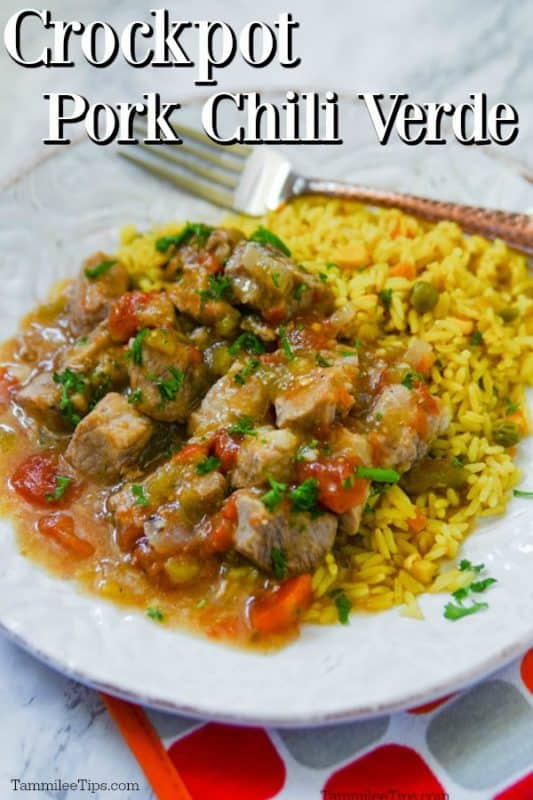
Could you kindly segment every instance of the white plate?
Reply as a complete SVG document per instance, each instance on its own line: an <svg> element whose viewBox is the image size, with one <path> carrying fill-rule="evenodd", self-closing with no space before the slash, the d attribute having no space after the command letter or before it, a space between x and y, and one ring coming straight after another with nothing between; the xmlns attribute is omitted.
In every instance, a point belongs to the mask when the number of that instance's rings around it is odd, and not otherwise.
<svg viewBox="0 0 533 800"><path fill-rule="evenodd" d="M42 660L78 680L135 701L163 709L245 723L281 725L311 725L368 716L416 704L457 689L499 667L533 643L533 503L513 499L505 516L481 524L465 545L464 556L484 563L499 582L491 591L490 610L454 624L443 619L444 596L423 596L424 623L400 617L397 608L382 614L352 616L350 626L306 627L297 641L275 655L263 655L234 649L151 623L141 613L125 611L99 598L81 593L72 582L55 579L18 553L11 525L0 522L0 624L6 634ZM94 249L113 248L119 228L128 221L142 227L171 218L216 220L221 212L145 175L107 149L84 142L52 154L0 194L1 338L13 333L21 315L43 297L54 278L76 272L81 258ZM344 147L288 147L287 152L302 171L446 198L519 210L533 207L533 188L474 148L380 146L373 140L368 119L346 100L342 110ZM533 441L529 438L520 448L520 462L533 485ZM186 120L199 127L199 105L185 109Z"/></svg>

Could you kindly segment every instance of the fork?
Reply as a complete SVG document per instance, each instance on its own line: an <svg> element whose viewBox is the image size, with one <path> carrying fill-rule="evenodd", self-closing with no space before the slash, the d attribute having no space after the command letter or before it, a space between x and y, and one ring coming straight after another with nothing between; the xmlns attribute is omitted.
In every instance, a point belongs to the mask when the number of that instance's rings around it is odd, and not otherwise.
<svg viewBox="0 0 533 800"><path fill-rule="evenodd" d="M500 238L518 250L533 256L533 217L523 213L509 212L437 200L398 192L381 190L343 182L302 176L293 170L289 161L277 151L267 148L254 148L238 144L220 146L200 131L181 125L173 128L182 140L182 145L148 145L140 141L141 154L124 148L119 151L120 155L158 176L170 181L183 190L219 206L252 216L261 216L289 199L303 195L322 195L353 200L372 206L396 207L414 215L431 221L450 220L457 223L468 232L480 234L489 238ZM134 131L143 137L147 134L144 123L135 122Z"/></svg>

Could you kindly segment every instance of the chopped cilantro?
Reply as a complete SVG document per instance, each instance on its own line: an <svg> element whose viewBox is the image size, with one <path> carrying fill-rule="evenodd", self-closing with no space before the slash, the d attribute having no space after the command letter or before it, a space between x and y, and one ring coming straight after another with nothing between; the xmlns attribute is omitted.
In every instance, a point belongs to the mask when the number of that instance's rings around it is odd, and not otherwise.
<svg viewBox="0 0 533 800"><path fill-rule="evenodd" d="M146 496L145 491L143 486L139 484L133 484L131 487L131 492L135 500L135 504L141 506L148 506L149 502Z"/></svg>
<svg viewBox="0 0 533 800"><path fill-rule="evenodd" d="M472 571L478 574L484 570L485 566L484 564L474 565L467 559L462 559L459 565L459 571Z"/></svg>
<svg viewBox="0 0 533 800"><path fill-rule="evenodd" d="M236 420L236 422L229 426L227 430L230 435L244 435L257 436L257 431L255 430L252 418L247 416L243 416Z"/></svg>
<svg viewBox="0 0 533 800"><path fill-rule="evenodd" d="M520 407L520 403L516 403L514 404L509 404L507 408L505 413L507 417L513 414L517 411L518 411Z"/></svg>
<svg viewBox="0 0 533 800"><path fill-rule="evenodd" d="M279 548L273 547L270 551L272 568L275 576L278 580L283 580L287 574L287 562L285 554L283 550Z"/></svg>
<svg viewBox="0 0 533 800"><path fill-rule="evenodd" d="M348 490L354 487L355 479L354 475L349 475L349 476L342 480L342 487L344 490Z"/></svg>
<svg viewBox="0 0 533 800"><path fill-rule="evenodd" d="M471 605L467 606L450 602L445 606L444 617L452 621L455 621L467 616L471 615L488 608L488 603L473 602Z"/></svg>
<svg viewBox="0 0 533 800"><path fill-rule="evenodd" d="M358 466L355 471L356 477L374 481L381 483L395 483L399 481L400 475L395 469L387 469L375 467L370 467Z"/></svg>
<svg viewBox="0 0 533 800"><path fill-rule="evenodd" d="M71 425L75 427L79 423L81 419L74 406L71 399L72 395L83 391L85 384L84 378L79 374L67 368L61 373L53 373L53 379L55 383L60 384L62 388L59 408L63 415Z"/></svg>
<svg viewBox="0 0 533 800"><path fill-rule="evenodd" d="M136 405L144 401L144 397L143 392L139 387L129 394L128 399L128 404Z"/></svg>
<svg viewBox="0 0 533 800"><path fill-rule="evenodd" d="M284 326L280 326L278 330L278 334L280 338L281 347L284 353L286 358L290 361L294 360L295 357L286 333L286 330Z"/></svg>
<svg viewBox="0 0 533 800"><path fill-rule="evenodd" d="M315 361L319 366L324 367L329 367L331 366L331 362L330 362L319 353L317 352L315 355Z"/></svg>
<svg viewBox="0 0 533 800"><path fill-rule="evenodd" d="M45 496L46 501L51 503L60 501L63 497L67 489L72 482L72 478L65 476L59 475L55 475L55 481L56 487L53 493L47 493Z"/></svg>
<svg viewBox="0 0 533 800"><path fill-rule="evenodd" d="M163 621L164 617L163 612L159 608L155 607L148 607L146 612L148 617L155 621L159 622Z"/></svg>
<svg viewBox="0 0 533 800"><path fill-rule="evenodd" d="M265 349L262 341L254 334L250 332L245 332L240 335L237 338L229 347L229 353L232 355L237 355L242 349L249 353L260 355L264 353Z"/></svg>
<svg viewBox="0 0 533 800"><path fill-rule="evenodd" d="M338 593L335 598L335 603L337 610L338 614L339 622L344 625L349 624L349 616L352 606L351 602L344 592Z"/></svg>
<svg viewBox="0 0 533 800"><path fill-rule="evenodd" d="M478 330L476 329L472 334L469 341L474 346L480 346L483 342L483 337L482 333Z"/></svg>
<svg viewBox="0 0 533 800"><path fill-rule="evenodd" d="M84 345L88 343L88 336L83 336L79 338L75 341L76 346L77 345Z"/></svg>
<svg viewBox="0 0 533 800"><path fill-rule="evenodd" d="M249 360L245 366L238 372L234 375L234 380L239 386L243 386L245 384L248 377L259 368L261 362L256 358L254 358Z"/></svg>
<svg viewBox="0 0 533 800"><path fill-rule="evenodd" d="M300 300L301 299L303 295L308 289L307 285L304 283L300 283L294 288L293 293L293 297L298 300Z"/></svg>
<svg viewBox="0 0 533 800"><path fill-rule="evenodd" d="M460 588L451 594L457 602L457 604L450 602L445 606L444 613L444 617L450 620L454 621L475 613L488 607L488 603L481 603L472 599L470 595L470 592L481 593L498 581L494 578L488 577L473 581L466 586ZM478 575L486 568L484 564L473 565L468 559L462 559L459 565L459 570L463 572L468 571L473 572ZM471 602L467 606L462 602L469 598Z"/></svg>
<svg viewBox="0 0 533 800"><path fill-rule="evenodd" d="M256 230L250 235L250 241L254 241L264 246L267 245L281 252L287 256L291 257L291 251L281 239L271 231L261 225L256 228Z"/></svg>
<svg viewBox="0 0 533 800"><path fill-rule="evenodd" d="M356 356L357 355L357 351L345 350L340 350L339 353L343 358L352 357Z"/></svg>
<svg viewBox="0 0 533 800"><path fill-rule="evenodd" d="M390 287L389 289L383 289L378 292L379 299L384 307L387 311L391 308L393 291Z"/></svg>
<svg viewBox="0 0 533 800"><path fill-rule="evenodd" d="M513 496L523 498L533 498L533 491L527 491L515 489L513 491Z"/></svg>
<svg viewBox="0 0 533 800"><path fill-rule="evenodd" d="M161 395L163 403L174 400L177 394L183 386L185 376L183 371L176 367L170 366L167 371L170 373L171 377L166 379L160 378L155 382Z"/></svg>
<svg viewBox="0 0 533 800"><path fill-rule="evenodd" d="M454 456L451 461L452 465L456 467L463 467L465 462L464 461L464 457L462 456Z"/></svg>
<svg viewBox="0 0 533 800"><path fill-rule="evenodd" d="M90 279L96 279L100 277L109 271L109 269L118 262L115 260L103 260L94 267L90 268L86 268L84 271L85 276Z"/></svg>
<svg viewBox="0 0 533 800"><path fill-rule="evenodd" d="M469 588L473 591L477 593L483 592L490 586L496 583L497 579L489 577L476 582L471 583Z"/></svg>
<svg viewBox="0 0 533 800"><path fill-rule="evenodd" d="M383 418L383 414L380 412L376 412L374 416L375 420L377 421L381 421Z"/></svg>
<svg viewBox="0 0 533 800"><path fill-rule="evenodd" d="M173 245L178 247L189 242L193 235L197 237L201 246L205 244L210 234L214 229L211 227L202 223L189 223L188 221L179 233L172 235L162 237L156 240L155 246L158 252L164 253Z"/></svg>
<svg viewBox="0 0 533 800"><path fill-rule="evenodd" d="M339 266L333 262L327 262L326 265L325 264L327 270L330 270Z"/></svg>
<svg viewBox="0 0 533 800"><path fill-rule="evenodd" d="M463 600L468 596L469 592L469 588L467 587L462 587L452 593L453 597L458 601L462 601Z"/></svg>
<svg viewBox="0 0 533 800"><path fill-rule="evenodd" d="M320 272L318 274L320 281L324 283L328 281L328 276L326 273Z"/></svg>
<svg viewBox="0 0 533 800"><path fill-rule="evenodd" d="M227 293L231 290L231 280L226 276L222 276L210 275L208 279L209 287L208 289L199 290L199 292L202 302L209 300L222 300Z"/></svg>
<svg viewBox="0 0 533 800"><path fill-rule="evenodd" d="M424 382L424 376L420 373L414 370L409 370L402 381L402 385L411 390L412 390L415 383Z"/></svg>
<svg viewBox="0 0 533 800"><path fill-rule="evenodd" d="M292 510L297 511L315 511L318 498L318 483L316 479L311 478L306 480L290 492L290 498L292 505Z"/></svg>
<svg viewBox="0 0 533 800"><path fill-rule="evenodd" d="M221 463L220 459L215 456L208 456L198 463L196 469L196 473L203 475L218 469L220 467Z"/></svg>
<svg viewBox="0 0 533 800"><path fill-rule="evenodd" d="M287 484L282 483L277 481L271 477L268 477L268 482L271 487L269 491L262 495L261 499L266 508L271 512L279 505L287 489Z"/></svg>
<svg viewBox="0 0 533 800"><path fill-rule="evenodd" d="M143 328L138 332L133 340L131 345L128 351L128 357L130 357L134 364L138 366L142 366L143 361L142 348L142 343L144 339L148 333L148 328Z"/></svg>
<svg viewBox="0 0 533 800"><path fill-rule="evenodd" d="M280 273L278 272L272 272L271 277L273 285L277 288L280 288Z"/></svg>

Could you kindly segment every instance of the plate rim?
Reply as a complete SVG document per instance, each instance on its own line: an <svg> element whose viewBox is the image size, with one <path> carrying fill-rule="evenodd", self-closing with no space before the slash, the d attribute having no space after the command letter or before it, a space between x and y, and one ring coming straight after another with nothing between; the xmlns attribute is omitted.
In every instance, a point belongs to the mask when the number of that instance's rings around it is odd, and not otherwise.
<svg viewBox="0 0 533 800"><path fill-rule="evenodd" d="M453 678L453 684L438 681L424 691L412 692L396 702L385 701L366 706L362 704L337 712L324 712L288 715L280 718L266 714L239 713L232 715L216 708L216 701L211 703L211 708L170 701L152 694L144 695L140 692L122 688L114 683L99 680L77 667L68 665L31 642L30 636L21 634L0 619L0 632L10 641L42 663L64 676L97 690L149 708L168 713L179 714L199 720L210 719L237 725L250 726L258 725L279 728L318 727L373 718L408 709L439 699L444 695L460 691L487 677L508 664L533 645L533 626L520 638L500 651L485 658L474 667L466 668ZM0 194L10 190L45 162L53 159L65 152L66 148L54 148L50 153L45 152L0 184ZM82 134L71 142L68 149L76 147L86 141ZM183 102L183 106L194 106L202 102L202 98L192 98ZM526 179L508 166L504 167L517 178L527 184ZM283 89L268 90L267 95L282 95ZM34 562L36 569L47 572L43 566ZM65 579L53 576L58 581L65 582Z"/></svg>

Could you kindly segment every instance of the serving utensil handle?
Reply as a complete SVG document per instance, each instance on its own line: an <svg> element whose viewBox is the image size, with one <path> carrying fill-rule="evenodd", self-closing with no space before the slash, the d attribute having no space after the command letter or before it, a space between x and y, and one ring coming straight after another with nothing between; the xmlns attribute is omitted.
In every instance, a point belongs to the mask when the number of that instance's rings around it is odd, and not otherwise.
<svg viewBox="0 0 533 800"><path fill-rule="evenodd" d="M457 223L468 232L480 234L489 238L500 238L506 241L510 246L527 254L533 255L533 216L522 213L509 212L451 202L446 202L404 193L369 188L344 182L310 178L296 177L291 187L293 195L318 194L344 198L376 206L396 207L416 216L433 221L444 220L451 220Z"/></svg>

